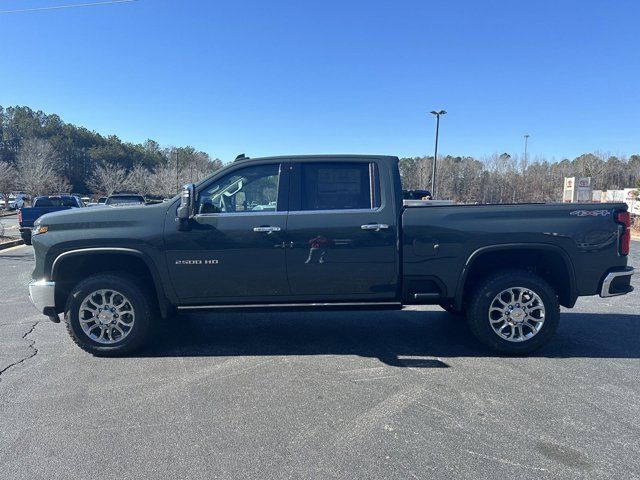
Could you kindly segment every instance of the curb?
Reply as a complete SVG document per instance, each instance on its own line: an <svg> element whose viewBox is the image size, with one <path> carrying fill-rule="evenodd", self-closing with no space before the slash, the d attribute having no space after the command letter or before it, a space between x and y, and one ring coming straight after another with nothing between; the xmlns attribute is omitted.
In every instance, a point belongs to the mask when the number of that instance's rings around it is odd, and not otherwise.
<svg viewBox="0 0 640 480"><path fill-rule="evenodd" d="M8 242L0 243L0 250L2 250L10 248L16 246L23 245L24 241L21 239L16 239L18 240L13 240Z"/></svg>

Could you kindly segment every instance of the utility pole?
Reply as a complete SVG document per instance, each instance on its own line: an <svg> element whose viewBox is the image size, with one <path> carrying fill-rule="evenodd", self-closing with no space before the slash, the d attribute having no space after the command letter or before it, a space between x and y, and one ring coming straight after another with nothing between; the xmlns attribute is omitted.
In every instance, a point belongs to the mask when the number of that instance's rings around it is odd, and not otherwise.
<svg viewBox="0 0 640 480"><path fill-rule="evenodd" d="M437 120L436 124L435 147L434 158L432 168L431 194L431 198L434 199L436 198L436 170L437 156L438 146L439 128L440 116L448 113L444 110L436 111L435 110L430 112L432 114L436 116Z"/></svg>
<svg viewBox="0 0 640 480"><path fill-rule="evenodd" d="M524 160L526 166L527 158L527 149L528 139L530 136L529 134L525 134L524 137L525 141L524 150Z"/></svg>
<svg viewBox="0 0 640 480"><path fill-rule="evenodd" d="M179 179L178 162L178 152L177 148L175 152L176 170L176 193L180 191Z"/></svg>

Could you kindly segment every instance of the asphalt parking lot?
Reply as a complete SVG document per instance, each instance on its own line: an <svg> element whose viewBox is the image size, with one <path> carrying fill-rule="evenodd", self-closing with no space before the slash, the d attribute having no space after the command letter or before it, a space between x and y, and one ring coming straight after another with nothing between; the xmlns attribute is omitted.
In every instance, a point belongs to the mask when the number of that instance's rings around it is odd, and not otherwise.
<svg viewBox="0 0 640 480"><path fill-rule="evenodd" d="M480 349L461 322L435 307L400 312L227 314L183 315L161 332L152 346L134 358L92 358L71 342L63 325L50 323L29 304L26 289L34 259L31 246L0 250L0 479L139 478L257 478L261 479L372 478L398 479L497 478L640 479L640 293L609 299L581 298L575 309L564 312L557 336L543 351L526 358L499 357ZM633 242L630 263L640 267L640 242ZM640 292L639 275L633 281Z"/></svg>
<svg viewBox="0 0 640 480"><path fill-rule="evenodd" d="M20 237L19 227L16 214L11 214L9 215L4 215L0 216L0 223L5 228L0 228L0 231L4 231L4 236L9 237Z"/></svg>

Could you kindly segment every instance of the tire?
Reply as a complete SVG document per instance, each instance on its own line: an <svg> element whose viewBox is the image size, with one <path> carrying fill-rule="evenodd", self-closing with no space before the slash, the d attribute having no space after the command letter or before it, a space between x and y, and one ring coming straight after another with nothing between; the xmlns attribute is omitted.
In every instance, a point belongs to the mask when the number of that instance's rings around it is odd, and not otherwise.
<svg viewBox="0 0 640 480"><path fill-rule="evenodd" d="M32 238L30 234L22 234L21 237L24 242L25 245L32 245Z"/></svg>
<svg viewBox="0 0 640 480"><path fill-rule="evenodd" d="M451 303L443 303L438 305L441 307L441 308L449 313L454 316L459 317L463 315L463 312L462 312L454 307Z"/></svg>
<svg viewBox="0 0 640 480"><path fill-rule="evenodd" d="M117 273L103 273L91 276L77 284L71 291L65 307L65 320L68 332L75 343L84 350L96 356L120 356L129 354L137 350L148 340L153 310L149 294L136 285L135 280L128 276Z"/></svg>
<svg viewBox="0 0 640 480"><path fill-rule="evenodd" d="M467 321L472 332L479 341L494 351L504 354L521 355L530 353L544 346L554 335L559 324L560 311L558 298L552 287L541 277L525 271L503 271L488 278L481 282L474 292L466 312Z"/></svg>

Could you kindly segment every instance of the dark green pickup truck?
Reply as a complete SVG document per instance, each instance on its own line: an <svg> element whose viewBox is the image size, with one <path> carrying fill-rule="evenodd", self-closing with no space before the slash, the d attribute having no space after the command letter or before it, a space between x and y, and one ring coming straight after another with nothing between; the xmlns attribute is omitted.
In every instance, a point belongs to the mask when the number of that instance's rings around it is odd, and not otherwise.
<svg viewBox="0 0 640 480"><path fill-rule="evenodd" d="M122 355L143 345L160 320L183 310L296 309L399 309L408 304L437 304L456 315L465 314L471 332L489 348L509 354L526 354L548 342L559 324L559 306L572 307L578 296L598 294L603 297L629 293L633 268L626 266L630 240L628 207L624 204L439 205L435 204L403 205L397 157L336 155L279 157L238 160L197 184L185 186L184 193L163 204L135 207L82 209L44 215L33 230L36 264L29 290L34 305L55 322L63 312L70 335L81 348L98 355Z"/></svg>

